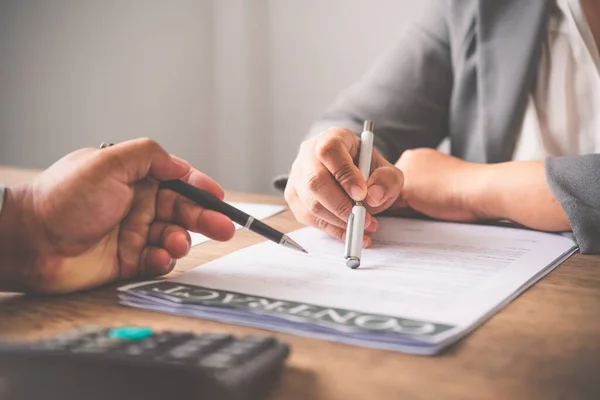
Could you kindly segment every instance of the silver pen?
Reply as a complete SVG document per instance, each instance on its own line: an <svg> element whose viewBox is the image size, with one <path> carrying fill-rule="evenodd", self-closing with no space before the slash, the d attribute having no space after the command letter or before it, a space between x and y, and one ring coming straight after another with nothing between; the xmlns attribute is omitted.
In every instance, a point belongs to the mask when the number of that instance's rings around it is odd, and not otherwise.
<svg viewBox="0 0 600 400"><path fill-rule="evenodd" d="M362 201L356 201L348 217L347 226L345 248L345 253L346 265L354 270L360 266L366 214L366 209ZM374 134L373 133L374 125L372 121L367 120L364 123L359 152L358 168L366 181L370 174L371 158L372 158Z"/></svg>

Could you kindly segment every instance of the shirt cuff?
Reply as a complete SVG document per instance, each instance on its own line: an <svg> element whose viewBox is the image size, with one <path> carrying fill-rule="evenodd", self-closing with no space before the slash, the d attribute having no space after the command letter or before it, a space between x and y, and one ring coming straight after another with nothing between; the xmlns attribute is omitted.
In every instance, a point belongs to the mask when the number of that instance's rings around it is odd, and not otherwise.
<svg viewBox="0 0 600 400"><path fill-rule="evenodd" d="M274 188L281 192L284 192L287 182L289 175L287 174L283 174L275 177L274 177L272 181Z"/></svg>

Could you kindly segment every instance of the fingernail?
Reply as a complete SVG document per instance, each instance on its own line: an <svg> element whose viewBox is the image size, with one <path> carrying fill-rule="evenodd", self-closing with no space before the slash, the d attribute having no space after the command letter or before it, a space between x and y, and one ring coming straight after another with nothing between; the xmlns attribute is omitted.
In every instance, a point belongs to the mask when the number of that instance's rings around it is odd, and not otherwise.
<svg viewBox="0 0 600 400"><path fill-rule="evenodd" d="M373 205L379 205L383 199L385 194L384 188L378 184L374 184L369 187L368 190L369 197L371 198L374 203Z"/></svg>
<svg viewBox="0 0 600 400"><path fill-rule="evenodd" d="M176 259L174 258L172 258L170 263L166 266L164 268L164 274L166 274L170 272L174 267L176 263Z"/></svg>
<svg viewBox="0 0 600 400"><path fill-rule="evenodd" d="M366 195L365 191L362 187L357 185L353 185L350 189L350 194L352 198L356 201L360 201L364 199Z"/></svg>
<svg viewBox="0 0 600 400"><path fill-rule="evenodd" d="M375 218L371 217L371 219L370 223L367 227L366 230L371 233L375 233L378 228L378 222Z"/></svg>

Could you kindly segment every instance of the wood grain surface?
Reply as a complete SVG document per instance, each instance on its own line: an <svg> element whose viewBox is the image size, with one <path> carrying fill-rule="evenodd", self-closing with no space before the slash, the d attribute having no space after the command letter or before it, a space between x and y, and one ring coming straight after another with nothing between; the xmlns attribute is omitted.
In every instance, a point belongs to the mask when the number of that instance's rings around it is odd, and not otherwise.
<svg viewBox="0 0 600 400"><path fill-rule="evenodd" d="M5 294L0 297L0 339L23 340L39 338L83 325L144 325L159 329L230 332L235 334L270 333L292 345L292 352L281 382L273 398L282 399L600 399L600 256L584 256L576 254L475 331L440 355L429 357L374 350L238 326L127 308L117 304L116 285L80 294L58 297L39 297ZM179 262L174 275L246 246L261 242L262 238L247 231L238 231L232 241L224 243L211 241L194 247L189 256ZM11 184L30 179L35 172L0 167L0 182ZM274 227L287 232L301 227L287 211L266 220ZM277 197L228 193L226 198L230 200L283 204L283 199Z"/></svg>

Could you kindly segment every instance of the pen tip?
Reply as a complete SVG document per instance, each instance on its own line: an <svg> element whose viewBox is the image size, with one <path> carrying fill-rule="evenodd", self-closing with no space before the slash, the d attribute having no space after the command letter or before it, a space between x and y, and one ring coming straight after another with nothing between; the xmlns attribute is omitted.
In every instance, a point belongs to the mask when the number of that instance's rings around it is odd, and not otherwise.
<svg viewBox="0 0 600 400"><path fill-rule="evenodd" d="M308 253L304 248L287 236L284 236L284 237L281 242L282 245L304 253Z"/></svg>

